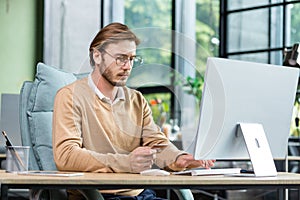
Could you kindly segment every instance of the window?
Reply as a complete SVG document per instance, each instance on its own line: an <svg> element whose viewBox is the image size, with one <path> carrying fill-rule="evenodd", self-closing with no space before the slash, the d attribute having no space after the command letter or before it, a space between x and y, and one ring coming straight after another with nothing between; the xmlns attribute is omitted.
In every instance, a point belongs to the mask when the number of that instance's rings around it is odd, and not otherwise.
<svg viewBox="0 0 300 200"><path fill-rule="evenodd" d="M186 77L199 78L202 84L203 80L207 56L217 56L219 45L219 1L201 0L194 1L166 0L125 0L124 4L125 10L125 16L124 21L128 25L140 36L142 42L138 49L138 54L143 55L145 61L144 65L133 70L128 85L142 91L146 98L153 102L159 102L165 106L159 105L160 109L164 108L164 112L158 112L153 105L153 115L159 125L162 118L166 117L156 115L163 115L167 112L167 121L178 121L179 125L186 124L191 121L196 122L197 116L194 108L198 107L199 101L194 97L185 93L181 86L182 82L186 82ZM188 88L191 94L197 88ZM191 79L197 83L198 80Z"/></svg>
<svg viewBox="0 0 300 200"><path fill-rule="evenodd" d="M141 55L144 59L144 65L132 69L132 74L128 81L128 86L140 90L145 96L148 99L149 103L152 102L151 106L154 118L159 125L161 120L167 121L172 118L171 107L173 107L172 99L174 94L172 92L173 90L171 73L174 68L171 63L172 63L172 0L124 0L125 17L124 22L137 34L141 41L141 43L137 50L137 54Z"/></svg>
<svg viewBox="0 0 300 200"><path fill-rule="evenodd" d="M221 42L220 56L229 58L282 65L284 56L283 53L285 48L291 48L293 44L300 41L299 27L300 19L298 14L300 11L300 1L294 1L277 0L251 1L241 0L242 1L227 0L229 1L221 0L221 22L223 25L220 32L222 44Z"/></svg>

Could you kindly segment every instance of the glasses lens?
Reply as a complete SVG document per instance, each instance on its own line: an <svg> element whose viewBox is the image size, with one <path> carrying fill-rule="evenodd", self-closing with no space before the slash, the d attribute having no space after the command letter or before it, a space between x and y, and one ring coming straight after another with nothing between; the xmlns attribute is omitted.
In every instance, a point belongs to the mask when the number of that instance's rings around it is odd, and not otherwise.
<svg viewBox="0 0 300 200"><path fill-rule="evenodd" d="M124 56L120 56L116 58L116 64L120 66L125 65L128 61L129 63L132 67L135 67L141 65L143 63L143 59L139 56L134 56L130 57Z"/></svg>
<svg viewBox="0 0 300 200"><path fill-rule="evenodd" d="M127 64L128 58L127 56L118 56L116 59L117 66L118 65L124 65L126 62Z"/></svg>
<svg viewBox="0 0 300 200"><path fill-rule="evenodd" d="M143 60L142 57L138 56L137 56L135 57L134 57L133 61L133 65L131 66L136 67L143 64Z"/></svg>

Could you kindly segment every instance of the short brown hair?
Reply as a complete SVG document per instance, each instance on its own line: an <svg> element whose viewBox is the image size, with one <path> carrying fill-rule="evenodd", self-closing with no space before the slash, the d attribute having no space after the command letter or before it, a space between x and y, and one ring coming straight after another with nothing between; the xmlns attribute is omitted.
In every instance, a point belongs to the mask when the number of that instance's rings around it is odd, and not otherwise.
<svg viewBox="0 0 300 200"><path fill-rule="evenodd" d="M114 43L125 40L134 41L136 45L137 46L140 42L140 41L137 37L126 25L119 23L115 22L108 25L99 31L93 40L90 45L89 51L90 61L91 66L94 66L95 64L93 57L93 52L94 48L100 49L104 49L108 44Z"/></svg>

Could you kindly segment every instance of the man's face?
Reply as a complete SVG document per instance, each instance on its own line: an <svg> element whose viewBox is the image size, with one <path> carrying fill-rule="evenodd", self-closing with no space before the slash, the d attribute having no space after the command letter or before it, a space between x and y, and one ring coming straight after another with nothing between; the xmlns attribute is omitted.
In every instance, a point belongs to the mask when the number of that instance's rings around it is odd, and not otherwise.
<svg viewBox="0 0 300 200"><path fill-rule="evenodd" d="M113 44L109 44L104 51L101 52L101 60L99 63L99 70L101 74L108 82L114 86L124 86L126 83L129 77L132 67L128 58L129 58L136 55L136 47L135 42L131 41L123 41ZM116 63L116 59L122 60L126 62L120 63L121 62Z"/></svg>

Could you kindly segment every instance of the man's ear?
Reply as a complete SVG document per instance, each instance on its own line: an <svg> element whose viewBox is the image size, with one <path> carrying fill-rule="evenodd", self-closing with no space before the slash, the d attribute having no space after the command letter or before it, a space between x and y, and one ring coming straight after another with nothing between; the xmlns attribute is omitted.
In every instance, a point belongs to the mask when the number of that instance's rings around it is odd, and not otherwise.
<svg viewBox="0 0 300 200"><path fill-rule="evenodd" d="M95 64L100 64L102 60L101 53L99 50L95 49L93 51L93 57Z"/></svg>

